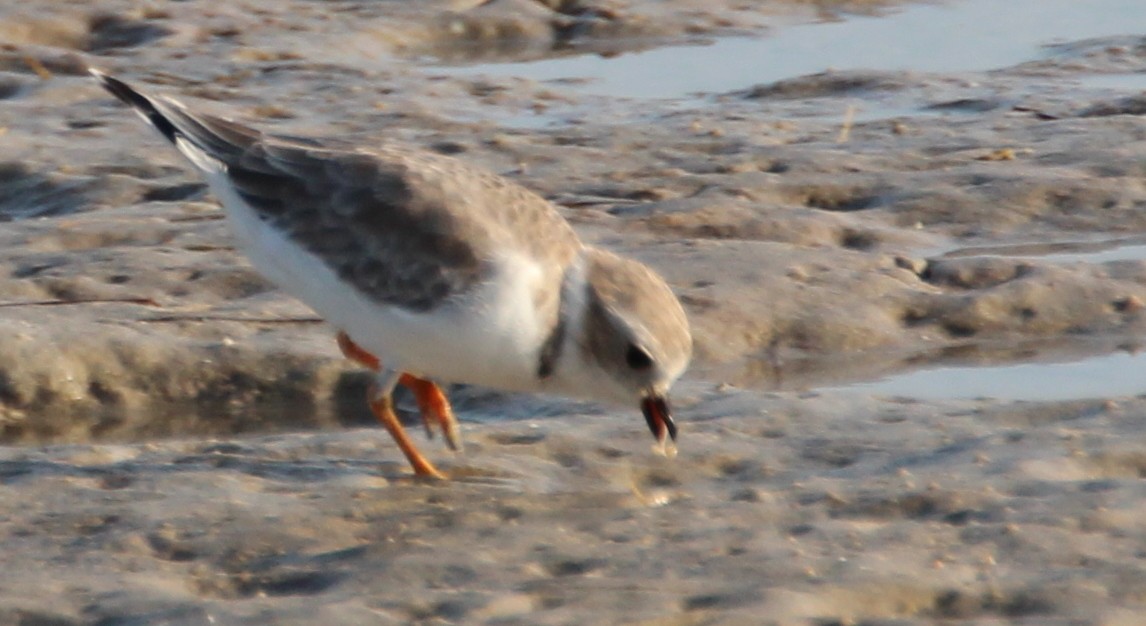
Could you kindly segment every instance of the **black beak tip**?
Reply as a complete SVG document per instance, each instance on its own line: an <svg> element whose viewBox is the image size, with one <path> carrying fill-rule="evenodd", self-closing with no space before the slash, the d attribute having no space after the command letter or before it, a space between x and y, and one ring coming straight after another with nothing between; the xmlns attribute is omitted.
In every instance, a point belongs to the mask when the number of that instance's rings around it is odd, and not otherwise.
<svg viewBox="0 0 1146 626"><path fill-rule="evenodd" d="M677 436L677 430L667 399L657 395L651 395L642 400L641 407L649 428L654 437L659 441L663 440L666 434L675 443Z"/></svg>

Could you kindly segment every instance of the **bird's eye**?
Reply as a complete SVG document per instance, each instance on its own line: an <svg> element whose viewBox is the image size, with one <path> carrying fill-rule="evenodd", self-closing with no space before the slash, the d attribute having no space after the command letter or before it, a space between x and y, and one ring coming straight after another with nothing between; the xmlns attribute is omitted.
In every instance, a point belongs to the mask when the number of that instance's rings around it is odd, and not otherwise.
<svg viewBox="0 0 1146 626"><path fill-rule="evenodd" d="M625 356L627 365L632 369L639 371L649 369L653 364L653 360L649 353L639 346L633 344L629 344Z"/></svg>

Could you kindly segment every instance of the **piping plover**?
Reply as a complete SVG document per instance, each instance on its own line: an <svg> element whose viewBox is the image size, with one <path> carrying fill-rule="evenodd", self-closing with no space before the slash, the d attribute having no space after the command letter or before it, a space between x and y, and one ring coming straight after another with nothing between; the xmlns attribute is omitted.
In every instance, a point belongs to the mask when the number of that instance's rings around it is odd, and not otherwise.
<svg viewBox="0 0 1146 626"><path fill-rule="evenodd" d="M455 416L437 383L465 383L506 390L547 393L598 400L638 403L661 449L671 452L676 433L666 395L687 366L692 346L687 316L665 281L644 264L583 243L553 204L518 184L450 157L404 146L354 147L343 141L274 136L225 119L193 112L173 98L147 95L97 69L90 70L103 86L157 129L201 173L224 208L238 245L258 271L336 326L342 353L377 373L368 398L372 410L393 437L418 475L445 478L415 447L392 410L391 391L400 383L413 391L428 432L437 426L452 449L460 443Z"/></svg>

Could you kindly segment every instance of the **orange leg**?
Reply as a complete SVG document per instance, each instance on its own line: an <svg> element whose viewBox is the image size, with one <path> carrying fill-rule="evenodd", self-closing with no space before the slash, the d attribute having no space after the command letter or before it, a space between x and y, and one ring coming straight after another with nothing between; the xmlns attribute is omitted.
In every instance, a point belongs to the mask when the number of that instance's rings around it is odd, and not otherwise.
<svg viewBox="0 0 1146 626"><path fill-rule="evenodd" d="M432 425L435 421L441 429L450 449L460 450L460 437L457 422L447 399L439 387L431 381L402 373L397 382L410 389L414 395L428 435L432 437L433 433ZM445 478L420 453L409 439L400 423L394 415L389 391L372 387L369 400L372 411L387 429L407 457L417 474ZM383 368L378 358L360 347L345 332L339 332L337 338L339 346L345 356L376 372L381 372Z"/></svg>
<svg viewBox="0 0 1146 626"><path fill-rule="evenodd" d="M424 457L409 438L397 417L393 412L392 399L390 393L375 393L383 390L372 387L369 402L370 406L375 415L390 434L411 465L416 475L445 480L447 476L434 467L432 463Z"/></svg>
<svg viewBox="0 0 1146 626"><path fill-rule="evenodd" d="M345 332L339 331L337 335L337 339L338 345L344 356L364 366L373 371L378 371L382 368L379 359L363 349L353 342Z"/></svg>
<svg viewBox="0 0 1146 626"><path fill-rule="evenodd" d="M439 386L431 381L415 377L408 374L403 374L398 382L406 387L413 393L425 426L427 436L433 437L433 424L435 420L442 431L448 446L453 450L457 451L461 449L461 441L457 421L447 398Z"/></svg>

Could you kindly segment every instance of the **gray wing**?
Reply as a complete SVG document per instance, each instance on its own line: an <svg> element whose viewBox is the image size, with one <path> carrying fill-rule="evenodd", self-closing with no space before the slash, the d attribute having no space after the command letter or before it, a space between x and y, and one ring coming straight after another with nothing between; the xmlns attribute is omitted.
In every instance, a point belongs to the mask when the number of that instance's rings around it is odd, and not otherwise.
<svg viewBox="0 0 1146 626"><path fill-rule="evenodd" d="M431 309L451 296L465 292L488 277L495 236L483 221L459 212L462 207L404 163L384 161L370 155L309 149L264 139L251 145L226 166L235 190L266 222L327 263L340 277L374 300L420 311Z"/></svg>
<svg viewBox="0 0 1146 626"><path fill-rule="evenodd" d="M492 259L507 248L528 255L556 280L581 247L578 238L553 205L537 195L505 179L444 156L409 149L387 148L368 152L330 141L270 136L228 120L193 113L172 99L147 97L129 85L94 68L89 70L111 94L128 104L177 147L183 139L224 164L236 191L259 217L320 258L342 278L373 300L416 310L429 310L487 280L493 270Z"/></svg>
<svg viewBox="0 0 1146 626"><path fill-rule="evenodd" d="M428 310L486 280L493 270L490 259L508 246L524 252L559 274L581 246L573 230L548 201L508 180L442 155L392 147L369 152L315 140L269 136L228 120L191 113L174 101L147 98L150 119L159 113L173 143L179 135L224 164L234 188L259 217L320 258L343 279L374 300L418 311Z"/></svg>

